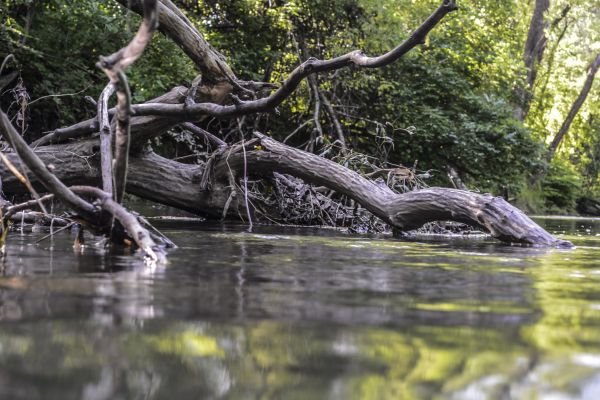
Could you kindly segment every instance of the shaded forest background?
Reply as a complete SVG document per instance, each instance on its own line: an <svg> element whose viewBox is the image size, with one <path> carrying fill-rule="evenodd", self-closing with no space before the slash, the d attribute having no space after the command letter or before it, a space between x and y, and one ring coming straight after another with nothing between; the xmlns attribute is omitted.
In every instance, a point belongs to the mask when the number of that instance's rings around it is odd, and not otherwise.
<svg viewBox="0 0 600 400"><path fill-rule="evenodd" d="M590 67L600 49L600 6L597 1L552 1L544 15L545 52L535 67L537 72L524 121L517 111L523 107L521 88L528 91L527 71L523 54L536 1L496 1L460 2L460 11L449 16L418 50L411 52L391 66L370 71L346 69L307 80L276 112L226 121L205 120L202 127L224 138L259 130L289 144L319 153L355 168L368 163L405 166L428 185L453 186L459 177L469 189L500 194L533 212L571 212L580 198L600 198L600 95L596 81L554 157L548 163L547 150L581 90ZM97 99L107 80L95 64L100 54L109 54L132 37L141 19L112 0L0 0L0 59L12 54L0 76L1 104L31 142L48 131L95 115L95 106L84 97ZM226 58L240 79L278 82L307 57L330 58L358 47L368 54L381 54L399 42L438 5L439 1L373 0L264 0L175 1L210 42ZM173 42L159 34L128 74L135 104L149 100L180 84L188 84L197 75L194 65ZM190 163L207 151L204 143L184 130L176 129L152 142L155 151ZM338 152L336 139L342 131L351 153Z"/></svg>

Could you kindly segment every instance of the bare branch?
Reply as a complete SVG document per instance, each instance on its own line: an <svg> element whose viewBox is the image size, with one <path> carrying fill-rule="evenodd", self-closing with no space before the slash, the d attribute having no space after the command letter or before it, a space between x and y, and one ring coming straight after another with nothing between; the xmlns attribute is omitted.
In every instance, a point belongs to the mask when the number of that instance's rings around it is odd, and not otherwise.
<svg viewBox="0 0 600 400"><path fill-rule="evenodd" d="M375 215L391 225L404 231L417 228L428 222L440 220L452 220L483 228L502 241L529 245L559 247L573 247L570 242L556 239L516 208L501 198L456 189L434 188L412 191L398 195L386 186L380 186L348 168L314 154L289 147L264 135L256 133L261 145L267 151L248 151L244 157L239 151L235 154L229 154L215 166L215 170L227 175L229 170L241 170L246 161L251 167L253 174L260 176L268 176L275 172L293 175L313 184L325 186L353 199Z"/></svg>
<svg viewBox="0 0 600 400"><path fill-rule="evenodd" d="M24 210L29 209L35 206L42 208L44 214L48 214L43 207L43 203L51 200L54 198L54 194L48 194L41 197L18 204L9 206L3 214L2 217L3 220L6 221L12 217L16 213Z"/></svg>
<svg viewBox="0 0 600 400"><path fill-rule="evenodd" d="M203 76L206 82L216 82L226 79L227 76L235 79L235 76L231 69L225 62L224 57L215 50L205 39L202 34L198 31L178 8L169 0L161 0L158 6L158 12L160 25L159 29L172 39L175 43L179 45L190 59L196 64ZM139 14L142 14L141 0L118 0L124 7L129 8Z"/></svg>
<svg viewBox="0 0 600 400"><path fill-rule="evenodd" d="M130 119L131 95L125 74L121 70L117 74L118 80L116 84L118 104L117 109L117 124L115 138L114 179L115 198L119 203L122 201L125 190L126 180L128 167L128 163L130 140Z"/></svg>
<svg viewBox="0 0 600 400"><path fill-rule="evenodd" d="M227 143L211 133L191 123L184 123L180 125L185 129L188 130L194 134L204 138L212 145L216 148L227 147Z"/></svg>
<svg viewBox="0 0 600 400"><path fill-rule="evenodd" d="M35 148L51 144L63 142L68 140L91 135L99 131L100 128L97 117L82 121L73 125L57 129L40 138L30 145ZM181 86L176 86L166 93L156 98L149 100L148 103L166 103L171 104L183 102L186 97L188 92L188 88ZM164 125L165 121L164 117L158 117L148 121L151 117L141 118L136 118L131 124L134 133L137 125L146 126L150 124L158 130L158 126ZM108 110L108 115L111 119L116 113L116 106ZM176 124L176 121L172 124L166 124L169 126Z"/></svg>
<svg viewBox="0 0 600 400"><path fill-rule="evenodd" d="M128 45L109 56L100 58L100 66L107 74L113 83L117 81L116 73L123 70L132 64L140 57L151 38L158 25L158 15L157 4L158 0L144 0L144 10L143 21L135 36Z"/></svg>
<svg viewBox="0 0 600 400"><path fill-rule="evenodd" d="M131 95L124 69L131 65L140 57L151 38L158 25L158 0L145 0L143 21L135 36L128 45L109 56L100 58L99 66L104 70L117 91L117 125L115 135L114 189L115 200L121 203L125 190L129 154L130 136ZM110 146L107 148L103 147L103 159L110 155ZM110 186L103 175L103 184L105 188Z"/></svg>
<svg viewBox="0 0 600 400"><path fill-rule="evenodd" d="M20 172L18 169L9 159L3 152L0 152L0 157L3 163L13 174L22 184L26 186L33 198L37 201L40 208L44 213L48 213L47 212L43 204L39 201L40 197L36 190L32 185L26 174Z"/></svg>
<svg viewBox="0 0 600 400"><path fill-rule="evenodd" d="M115 90L115 86L110 82L101 93L97 106L98 118L100 133L101 166L102 176L102 186L104 191L112 195L113 191L112 144L112 132L110 124L108 109L108 100Z"/></svg>

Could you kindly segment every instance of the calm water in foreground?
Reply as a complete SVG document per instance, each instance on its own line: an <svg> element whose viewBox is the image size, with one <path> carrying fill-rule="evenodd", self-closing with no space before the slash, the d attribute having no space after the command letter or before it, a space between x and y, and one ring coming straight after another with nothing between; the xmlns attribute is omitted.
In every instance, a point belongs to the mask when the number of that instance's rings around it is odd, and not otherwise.
<svg viewBox="0 0 600 400"><path fill-rule="evenodd" d="M47 232L11 234L0 280L0 399L439 399L600 399L600 221L540 219L541 224L577 244L577 250L545 250L505 246L491 240L422 240L414 242L349 235L323 230L259 227L249 234L240 226L179 222L159 225L180 247L170 252L168 266L154 270L143 267L138 255L106 253L90 239L82 252L74 251L72 233L62 233L38 244L31 244Z"/></svg>

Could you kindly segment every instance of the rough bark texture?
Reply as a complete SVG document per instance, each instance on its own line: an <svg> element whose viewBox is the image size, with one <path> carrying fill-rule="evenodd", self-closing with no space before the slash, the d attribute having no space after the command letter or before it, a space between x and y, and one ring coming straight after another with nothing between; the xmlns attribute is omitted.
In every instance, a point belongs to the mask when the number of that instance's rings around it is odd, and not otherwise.
<svg viewBox="0 0 600 400"><path fill-rule="evenodd" d="M112 131L108 114L108 100L114 92L115 88L113 84L109 83L102 92L97 103L97 110L100 135L101 166L102 174L102 186L104 191L112 195L113 191L112 144Z"/></svg>

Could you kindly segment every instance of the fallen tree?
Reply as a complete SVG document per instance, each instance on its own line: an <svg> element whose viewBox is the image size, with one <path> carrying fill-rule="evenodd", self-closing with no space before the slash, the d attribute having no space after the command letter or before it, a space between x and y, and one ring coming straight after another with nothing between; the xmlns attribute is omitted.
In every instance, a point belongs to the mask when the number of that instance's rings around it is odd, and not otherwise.
<svg viewBox="0 0 600 400"><path fill-rule="evenodd" d="M308 59L299 65L279 87L270 83L239 80L221 55L210 46L185 16L170 0L118 1L143 15L143 23L131 43L111 56L101 59L99 64L111 81L98 99L98 115L94 118L54 131L27 146L4 114L0 115L0 129L15 152L6 153L6 161L0 171L6 194L33 193L31 189L45 189L75 212L96 230L118 240L131 239L154 260L163 253L158 240L143 227L139 220L121 206L124 192L211 218L240 218L250 223L258 216L271 220L286 221L279 212L249 190L250 180L255 178L268 183L290 176L301 179L306 183L324 188L351 202L348 206L341 200L332 200L329 216L333 225L337 223L339 210L344 219L359 205L399 231L411 230L431 221L452 220L479 227L504 242L540 246L571 247L570 243L555 238L502 198L455 189L433 188L398 193L379 181L372 181L359 173L323 157L285 145L257 132L250 138L241 137L241 141L228 143L195 125L207 117L229 119L270 112L289 97L303 80L311 75L348 67L377 68L390 64L424 41L428 33L449 13L457 8L454 0L446 0L402 43L387 53L371 58L356 50L329 60ZM177 87L160 97L143 104L132 104L124 69L138 58L152 35L158 19L159 29L176 42L194 62L201 73L189 87ZM177 126L205 139L214 150L206 160L192 165L158 156L148 145L148 140L161 135ZM21 160L26 167L23 172L32 176L32 187L23 186L21 178L11 172L10 164L20 165ZM107 101L113 92L117 92L118 106L109 110ZM13 205L7 203L2 209L6 213ZM41 204L40 199L27 205ZM83 198L97 200L92 204Z"/></svg>

